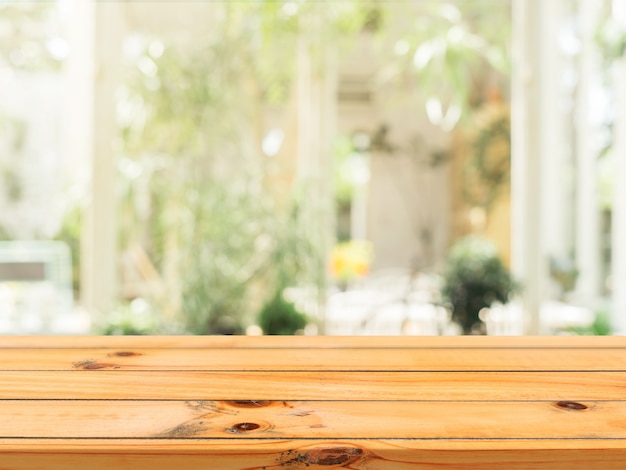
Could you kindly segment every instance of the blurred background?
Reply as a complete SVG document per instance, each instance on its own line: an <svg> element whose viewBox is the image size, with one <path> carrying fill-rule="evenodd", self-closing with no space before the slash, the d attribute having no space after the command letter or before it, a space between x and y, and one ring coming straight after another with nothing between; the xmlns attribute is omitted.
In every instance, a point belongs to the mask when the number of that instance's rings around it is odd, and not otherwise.
<svg viewBox="0 0 626 470"><path fill-rule="evenodd" d="M622 334L626 327L626 0L525 0L151 1L102 2L86 0L0 1L0 334L310 334L375 335L510 334Z"/></svg>

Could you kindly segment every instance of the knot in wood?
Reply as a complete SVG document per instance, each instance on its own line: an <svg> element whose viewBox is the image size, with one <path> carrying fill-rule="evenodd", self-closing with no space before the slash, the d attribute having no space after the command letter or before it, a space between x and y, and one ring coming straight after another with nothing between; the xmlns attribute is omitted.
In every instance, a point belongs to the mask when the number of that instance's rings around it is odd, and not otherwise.
<svg viewBox="0 0 626 470"><path fill-rule="evenodd" d="M142 354L130 351L118 351L108 355L111 357L130 357L139 356Z"/></svg>
<svg viewBox="0 0 626 470"><path fill-rule="evenodd" d="M253 408L264 407L272 405L273 401L247 400L237 400L233 401L228 401L224 403L233 407L244 408Z"/></svg>
<svg viewBox="0 0 626 470"><path fill-rule="evenodd" d="M292 450L282 453L279 465L290 468L294 466L300 467L301 466L305 467L316 466L333 467L337 466L344 467L353 464L364 455L364 450L358 447L339 446L335 447L321 447L308 450Z"/></svg>
<svg viewBox="0 0 626 470"><path fill-rule="evenodd" d="M243 423L238 423L227 429L227 432L232 433L243 433L253 431L258 429L262 426L256 423L242 422Z"/></svg>
<svg viewBox="0 0 626 470"><path fill-rule="evenodd" d="M580 411L588 409L587 405L585 405L582 403L571 401L563 400L565 401L560 401L556 402L556 406L562 409L564 409L570 411Z"/></svg>

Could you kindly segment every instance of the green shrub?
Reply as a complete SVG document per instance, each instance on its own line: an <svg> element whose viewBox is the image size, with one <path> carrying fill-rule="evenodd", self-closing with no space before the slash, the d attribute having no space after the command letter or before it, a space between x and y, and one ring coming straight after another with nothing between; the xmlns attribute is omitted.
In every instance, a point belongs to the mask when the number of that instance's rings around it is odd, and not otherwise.
<svg viewBox="0 0 626 470"><path fill-rule="evenodd" d="M293 303L285 300L281 293L277 293L274 297L263 306L258 316L258 323L265 334L272 335L292 335L305 327L307 323L307 317L297 309Z"/></svg>
<svg viewBox="0 0 626 470"><path fill-rule="evenodd" d="M452 319L462 327L464 334L469 334L476 331L482 325L478 314L483 308L491 306L494 302L507 303L511 294L515 291L516 285L511 275L498 256L495 247L487 241L477 237L472 236L462 239L454 245L449 255L444 275L444 284L442 288L442 296L449 303L452 310Z"/></svg>

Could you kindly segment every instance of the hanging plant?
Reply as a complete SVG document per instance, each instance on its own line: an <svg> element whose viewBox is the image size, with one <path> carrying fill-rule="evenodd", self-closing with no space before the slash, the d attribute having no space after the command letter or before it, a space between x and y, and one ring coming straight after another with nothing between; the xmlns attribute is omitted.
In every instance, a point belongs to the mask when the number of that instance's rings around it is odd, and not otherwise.
<svg viewBox="0 0 626 470"><path fill-rule="evenodd" d="M489 103L481 110L477 112L472 131L471 146L471 156L465 168L465 173L463 193L466 200L470 205L482 207L488 212L494 203L508 185L510 178L511 137L510 124L510 115L508 107L498 101Z"/></svg>

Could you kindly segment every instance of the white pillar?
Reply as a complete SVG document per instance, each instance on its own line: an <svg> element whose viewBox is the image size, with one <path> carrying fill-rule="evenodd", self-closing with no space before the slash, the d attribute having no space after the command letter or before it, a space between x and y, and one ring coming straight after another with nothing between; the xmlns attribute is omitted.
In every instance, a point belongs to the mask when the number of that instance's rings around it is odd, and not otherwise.
<svg viewBox="0 0 626 470"><path fill-rule="evenodd" d="M68 161L72 168L72 174L77 180L78 186L73 189L82 197L90 192L90 166L91 144L93 140L93 128L92 121L89 117L93 115L93 62L94 45L92 39L95 30L93 23L95 4L89 1L75 0L67 5L68 20L67 25L67 38L70 49L70 53L64 65L65 69L66 93L68 105L67 110L67 123L65 130L66 147L68 152Z"/></svg>
<svg viewBox="0 0 626 470"><path fill-rule="evenodd" d="M511 181L512 193L511 197L512 227L512 272L522 284L521 302L525 318L525 334L538 334L540 330L540 322L539 313L541 301L541 288L544 284L545 274L541 253L541 196L540 177L541 141L542 132L541 127L540 59L542 42L537 27L540 21L541 0L514 0L512 14L513 63L512 80L512 159Z"/></svg>
<svg viewBox="0 0 626 470"><path fill-rule="evenodd" d="M626 334L626 195L626 79L626 57L620 57L613 65L613 82L615 89L615 118L613 132L614 139L613 150L617 162L617 166L614 178L614 192L612 208L612 240L611 281L613 302L612 311L612 326L615 333L620 334ZM626 3L622 0L614 0L613 5L614 18L620 23L622 27L626 27Z"/></svg>
<svg viewBox="0 0 626 470"><path fill-rule="evenodd" d="M354 189L351 212L351 225L350 234L352 239L361 240L365 240L367 236L368 215L367 196L367 187L363 184L358 184Z"/></svg>
<svg viewBox="0 0 626 470"><path fill-rule="evenodd" d="M116 165L114 144L117 137L115 117L115 88L117 84L124 13L124 5L120 3L104 3L93 0L77 0L72 7L73 38L69 71L69 79L77 85L77 94L71 97L74 101L74 113L81 112L72 118L76 128L72 129L74 160L87 161L86 170L90 196L84 213L81 237L81 305L90 312L107 312L114 306L117 295L117 235L115 185Z"/></svg>
<svg viewBox="0 0 626 470"><path fill-rule="evenodd" d="M325 287L327 272L326 266L334 236L334 212L332 178L332 145L336 125L337 105L336 101L338 77L335 49L328 42L325 32L324 5L317 5L312 10L301 18L300 26L302 30L298 38L297 77L298 115L297 132L298 136L297 149L297 175L299 186L306 191L305 197L301 199L301 210L304 215L307 233L311 236L316 252L317 258L309 268L315 275L318 286ZM317 290L316 305L309 305L309 311L316 310L319 321L320 333L324 332L325 289Z"/></svg>
<svg viewBox="0 0 626 470"><path fill-rule="evenodd" d="M352 239L359 240L366 240L368 233L369 212L368 205L369 181L370 177L369 160L369 154L360 152L350 157L355 159L355 167L352 169L354 189L351 208L350 234Z"/></svg>
<svg viewBox="0 0 626 470"><path fill-rule="evenodd" d="M563 0L550 0L542 2L541 6L539 27L535 34L540 33L541 47L537 75L540 97L539 114L536 118L541 120L541 138L540 144L542 188L546 188L541 194L542 252L548 261L549 257L566 258L571 254L572 229L569 225L569 207L571 203L568 159L571 149L567 142L563 105L566 98L563 82L564 58L559 46L558 35L561 25L564 9Z"/></svg>
<svg viewBox="0 0 626 470"><path fill-rule="evenodd" d="M576 288L576 293L579 300L587 304L592 303L600 294L601 278L600 215L599 210L597 180L597 167L596 163L599 151L594 123L590 121L590 105L592 101L592 92L596 83L594 79L601 67L598 57L595 36L602 4L596 0L579 0L579 19L582 47L580 52L578 93L576 107L576 148L577 152L576 197L576 263L579 273Z"/></svg>

